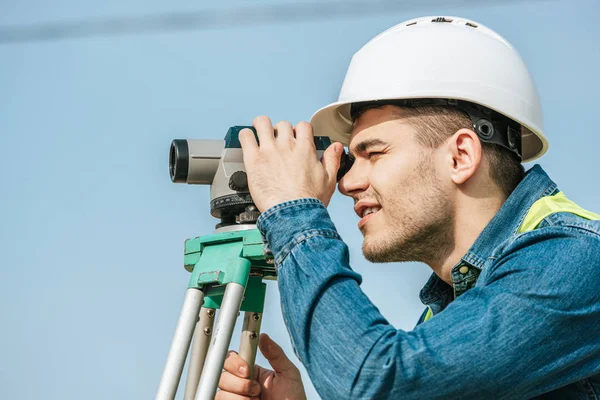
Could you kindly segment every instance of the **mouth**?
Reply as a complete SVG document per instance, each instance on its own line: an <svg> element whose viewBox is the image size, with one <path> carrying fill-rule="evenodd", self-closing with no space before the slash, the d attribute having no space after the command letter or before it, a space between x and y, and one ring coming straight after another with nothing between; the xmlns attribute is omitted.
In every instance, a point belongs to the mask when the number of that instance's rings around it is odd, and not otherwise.
<svg viewBox="0 0 600 400"><path fill-rule="evenodd" d="M366 225L368 221L374 217L381 209L381 207L377 205L371 205L369 206L366 205L359 207L356 211L361 218L358 223L358 228L361 229Z"/></svg>

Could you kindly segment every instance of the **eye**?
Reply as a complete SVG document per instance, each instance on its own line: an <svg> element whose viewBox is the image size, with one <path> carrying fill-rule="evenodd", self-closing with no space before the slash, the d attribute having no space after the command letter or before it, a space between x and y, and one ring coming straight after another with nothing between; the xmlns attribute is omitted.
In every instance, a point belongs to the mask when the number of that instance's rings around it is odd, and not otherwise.
<svg viewBox="0 0 600 400"><path fill-rule="evenodd" d="M375 158L379 156L384 154L383 152L379 152L373 151L375 152L368 152L367 154L367 158L370 159Z"/></svg>

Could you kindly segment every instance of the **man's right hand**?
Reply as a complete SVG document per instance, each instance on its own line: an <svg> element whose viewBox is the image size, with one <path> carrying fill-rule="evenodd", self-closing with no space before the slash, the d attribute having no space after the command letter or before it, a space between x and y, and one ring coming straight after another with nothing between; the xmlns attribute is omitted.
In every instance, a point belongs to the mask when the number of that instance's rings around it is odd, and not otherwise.
<svg viewBox="0 0 600 400"><path fill-rule="evenodd" d="M250 379L248 365L236 352L230 352L225 360L224 367L219 383L220 390L214 400L245 400L249 399L272 400L307 400L299 370L287 357L279 345L266 334L261 334L259 341L259 347L261 352L270 364L273 370L266 369L256 364L253 379Z"/></svg>

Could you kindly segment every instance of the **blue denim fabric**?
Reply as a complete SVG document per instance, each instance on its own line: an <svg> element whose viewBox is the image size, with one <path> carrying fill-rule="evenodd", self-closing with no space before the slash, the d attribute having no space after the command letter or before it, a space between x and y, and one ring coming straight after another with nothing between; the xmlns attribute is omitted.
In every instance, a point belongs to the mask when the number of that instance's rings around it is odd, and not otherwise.
<svg viewBox="0 0 600 400"><path fill-rule="evenodd" d="M539 166L534 166L452 271L453 288L433 275L421 292L421 300L432 309L434 317L410 331L397 330L389 324L360 288L361 276L350 268L348 248L340 238L323 204L315 199L299 199L274 206L261 215L258 225L275 256L284 317L296 354L306 367L317 390L324 399L520 399L537 397L551 399L598 399L600 393L600 221L589 221L569 213L552 214L534 231L517 234L518 228L532 204L541 197L557 193L557 186ZM466 273L459 272L463 266L469 267Z"/></svg>

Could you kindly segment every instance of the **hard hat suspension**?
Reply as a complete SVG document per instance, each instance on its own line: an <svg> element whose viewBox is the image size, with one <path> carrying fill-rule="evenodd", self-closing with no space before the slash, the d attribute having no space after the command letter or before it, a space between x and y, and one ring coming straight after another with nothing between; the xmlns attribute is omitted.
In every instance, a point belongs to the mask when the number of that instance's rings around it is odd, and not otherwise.
<svg viewBox="0 0 600 400"><path fill-rule="evenodd" d="M351 104L350 113L353 122L361 112L369 108L380 107L387 105L392 105L400 107L413 107L434 106L453 107L467 114L472 122L472 128L482 142L500 145L513 153L520 161L522 160L521 143L521 125L507 117L486 107L469 102L455 99L425 98L421 99L381 100L355 103Z"/></svg>

